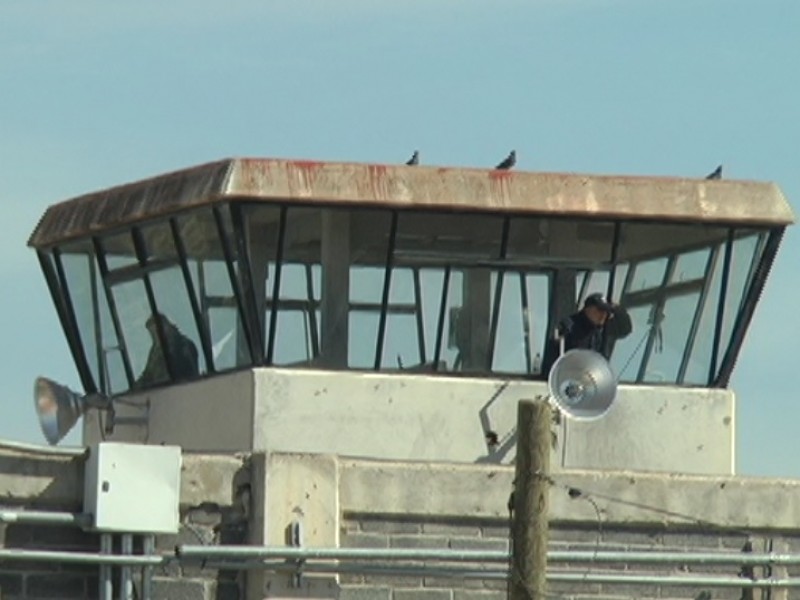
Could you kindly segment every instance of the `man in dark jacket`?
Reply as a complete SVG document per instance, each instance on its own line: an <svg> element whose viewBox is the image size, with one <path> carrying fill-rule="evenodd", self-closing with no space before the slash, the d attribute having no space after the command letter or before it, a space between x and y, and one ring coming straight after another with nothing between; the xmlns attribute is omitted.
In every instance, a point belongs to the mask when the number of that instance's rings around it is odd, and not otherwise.
<svg viewBox="0 0 800 600"><path fill-rule="evenodd" d="M609 302L599 293L593 293L586 298L583 309L560 321L557 327L556 338L548 340L542 364L542 373L546 378L554 362L560 357L562 338L564 352L577 348L592 350L601 354L608 360L614 342L629 335L633 329L629 314L622 306Z"/></svg>
<svg viewBox="0 0 800 600"><path fill-rule="evenodd" d="M198 375L198 354L195 344L186 336L164 315L158 313L147 320L146 327L151 336L152 342L145 367L140 376L135 383L134 387L142 387L167 382L170 378L170 369L172 373L172 381L178 381L192 378ZM161 346L158 329L160 324L166 345L166 351L169 361L169 369Z"/></svg>

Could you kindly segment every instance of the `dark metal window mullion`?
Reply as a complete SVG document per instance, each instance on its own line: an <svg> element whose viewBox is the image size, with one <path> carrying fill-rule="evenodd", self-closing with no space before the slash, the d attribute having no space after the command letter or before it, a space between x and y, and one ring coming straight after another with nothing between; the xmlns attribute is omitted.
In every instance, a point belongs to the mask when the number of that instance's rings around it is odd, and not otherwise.
<svg viewBox="0 0 800 600"><path fill-rule="evenodd" d="M152 315L158 314L159 312L149 273L143 269L147 266L148 259L144 241L142 237L140 228L136 227L131 227L131 233L135 253L139 265L143 270L142 279L145 289L145 293L149 303ZM155 319L156 331L167 369L171 380L176 379L176 368L173 362L174 358L171 354L167 341L164 325L160 319Z"/></svg>
<svg viewBox="0 0 800 600"><path fill-rule="evenodd" d="M663 316L663 311L666 300L666 289L674 273L677 263L677 258L674 254L669 256L663 279L659 291L659 295L652 308L653 322L647 336L647 340L645 346L636 381L639 382L643 381L652 352L656 337L662 335L661 328L661 320Z"/></svg>
<svg viewBox="0 0 800 600"><path fill-rule="evenodd" d="M425 338L424 319L422 301L422 293L419 269L413 266L412 273L414 292L414 297L417 332L418 348L421 364L425 364L427 360Z"/></svg>
<svg viewBox="0 0 800 600"><path fill-rule="evenodd" d="M228 274L238 313L239 313L238 324L242 329L250 356L250 365L254 363L256 357L261 353L255 348L253 334L249 325L248 312L243 297L243 292L234 265L234 256L231 247L230 240L225 228L220 206L214 204L212 211L217 228L218 235L222 249Z"/></svg>
<svg viewBox="0 0 800 600"><path fill-rule="evenodd" d="M486 359L487 361L486 368L491 373L495 348L497 332L499 321L505 270L501 267L497 271L494 301L492 311L487 352ZM502 224L501 241L498 260L505 261L507 254L510 226L510 217L505 217Z"/></svg>
<svg viewBox="0 0 800 600"><path fill-rule="evenodd" d="M194 287L188 263L188 259L185 247L176 218L172 216L169 220L170 227L184 282L198 331L205 360L207 372L212 373L215 371L210 333L198 299L195 293ZM199 263L197 268L200 269Z"/></svg>
<svg viewBox="0 0 800 600"><path fill-rule="evenodd" d="M438 370L441 357L442 344L443 340L445 317L446 317L448 296L451 271L450 265L444 267L441 299L438 318L434 355L434 370Z"/></svg>
<svg viewBox="0 0 800 600"><path fill-rule="evenodd" d="M310 335L312 358L317 358L319 355L319 330L316 317L316 312L318 304L314 294L313 277L312 269L311 265L305 264L306 283L308 299L308 313L307 318L310 331ZM273 302L273 311L277 306L277 302Z"/></svg>
<svg viewBox="0 0 800 600"><path fill-rule="evenodd" d="M108 372L105 362L105 358L103 350L102 331L102 325L99 306L99 292L97 282L97 271L96 262L93 256L89 257L90 283L90 290L95 341L96 357L98 368L98 383L99 391L104 394L109 394L109 383L107 378Z"/></svg>
<svg viewBox="0 0 800 600"><path fill-rule="evenodd" d="M611 264L607 289L606 296L609 301L613 301L616 276L616 270L619 254L619 248L621 236L621 222L617 220L614 224L614 229L610 260Z"/></svg>
<svg viewBox="0 0 800 600"><path fill-rule="evenodd" d="M398 221L398 211L392 211L388 245L386 258L384 280L381 304L381 310L379 318L374 365L374 370L380 370L383 349L387 317L387 309L388 305L394 254Z"/></svg>
<svg viewBox="0 0 800 600"><path fill-rule="evenodd" d="M726 352L722 359L717 378L713 381L713 385L717 387L727 386L733 369L756 305L763 291L764 286L772 266L784 233L784 228L772 230L765 244L758 267L753 275L752 281L746 293L746 301L737 317Z"/></svg>
<svg viewBox="0 0 800 600"><path fill-rule="evenodd" d="M744 281L743 291L737 310L737 318L742 313L745 303L746 295L744 291L748 289L752 283L754 275L758 266L760 263L760 258L768 238L768 233L765 232L758 235L757 241L751 260L747 275Z"/></svg>
<svg viewBox="0 0 800 600"><path fill-rule="evenodd" d="M280 208L279 219L279 225L275 263L275 270L273 280L272 298L270 316L269 339L268 337L265 359L267 365L273 364L279 303L283 258L285 250L285 244L287 217L287 207L283 204Z"/></svg>
<svg viewBox="0 0 800 600"><path fill-rule="evenodd" d="M114 296L109 280L109 271L105 256L105 252L97 237L92 237L92 243L95 251L98 267L103 285L114 331L117 338L118 348L120 352L127 381L129 387L133 386L134 378L130 358L119 317Z"/></svg>
<svg viewBox="0 0 800 600"><path fill-rule="evenodd" d="M530 307L527 287L526 276L524 272L519 272L520 286L520 294L522 317L522 327L524 339L523 343L525 355L526 373L532 373L533 363L531 353L532 352L530 340Z"/></svg>
<svg viewBox="0 0 800 600"><path fill-rule="evenodd" d="M261 364L264 359L264 346L262 336L262 318L258 313L253 282L249 249L246 237L245 220L241 205L235 203L230 205L231 219L236 233L235 237L240 265L239 274L240 283L244 297L244 304L247 310L244 314L246 323L254 339L253 344L255 352L253 359L256 364Z"/></svg>
<svg viewBox="0 0 800 600"><path fill-rule="evenodd" d="M84 390L88 393L97 392L97 385L93 377L87 361L78 326L75 317L74 310L58 248L54 248L52 254L55 270L43 251L36 251L52 297L71 352L75 361Z"/></svg>
<svg viewBox="0 0 800 600"><path fill-rule="evenodd" d="M681 384L683 383L696 340L699 327L705 307L708 301L709 294L719 254L719 244L710 249L709 255L706 266L704 276L703 286L699 295L695 311L687 338L687 340L675 383Z"/></svg>
<svg viewBox="0 0 800 600"><path fill-rule="evenodd" d="M734 232L734 228L729 228L725 248L721 278L715 327L714 331L709 368L708 384L712 383L716 377L718 360L722 329L724 322L724 311L727 295L733 249Z"/></svg>

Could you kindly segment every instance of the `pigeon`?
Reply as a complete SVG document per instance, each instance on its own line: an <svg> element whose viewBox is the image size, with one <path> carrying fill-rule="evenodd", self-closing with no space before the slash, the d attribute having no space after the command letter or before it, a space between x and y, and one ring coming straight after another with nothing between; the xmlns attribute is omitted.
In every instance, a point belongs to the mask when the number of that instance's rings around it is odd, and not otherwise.
<svg viewBox="0 0 800 600"><path fill-rule="evenodd" d="M715 170L706 176L707 181L708 180L718 180L722 178L722 174L723 166L719 165Z"/></svg>
<svg viewBox="0 0 800 600"><path fill-rule="evenodd" d="M507 170L512 168L516 163L516 153L513 149L506 158L495 167L496 169L503 170Z"/></svg>
<svg viewBox="0 0 800 600"><path fill-rule="evenodd" d="M419 164L419 151L415 150L410 158L405 164L409 166L415 166Z"/></svg>

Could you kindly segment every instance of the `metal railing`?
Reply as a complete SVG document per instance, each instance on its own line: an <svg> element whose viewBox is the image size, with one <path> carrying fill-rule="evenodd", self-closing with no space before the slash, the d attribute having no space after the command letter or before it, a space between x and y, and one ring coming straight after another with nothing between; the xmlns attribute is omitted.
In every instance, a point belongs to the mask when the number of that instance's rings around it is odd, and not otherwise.
<svg viewBox="0 0 800 600"><path fill-rule="evenodd" d="M109 599L113 596L112 567L120 568L120 599L132 598L133 569L141 568L141 599L152 598L152 569L176 564L200 564L205 567L233 570L262 570L300 574L343 574L407 576L426 576L461 579L505 580L509 577L510 552L500 550L464 550L448 549L300 547L179 545L171 552L156 553L153 536L143 536L143 554L133 554L132 535L122 535L121 554L113 554L112 533L101 533L101 547L98 553L89 552L0 548L0 562L49 562L67 564L92 564L100 567L100 598ZM800 577L768 577L764 578L699 574L673 575L638 574L627 571L567 571L556 567L565 563L602 567L629 565L643 565L768 567L800 565L800 554L780 553L550 550L547 554L549 582L627 585L660 585L698 587L755 589L800 588ZM0 510L0 522L49 526L70 526L84 528L91 525L91 516L80 513Z"/></svg>

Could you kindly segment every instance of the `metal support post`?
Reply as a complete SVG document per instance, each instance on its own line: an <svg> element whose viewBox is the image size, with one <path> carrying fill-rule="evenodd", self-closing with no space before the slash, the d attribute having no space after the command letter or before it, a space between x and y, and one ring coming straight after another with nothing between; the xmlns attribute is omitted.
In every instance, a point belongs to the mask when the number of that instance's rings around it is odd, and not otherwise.
<svg viewBox="0 0 800 600"><path fill-rule="evenodd" d="M113 596L112 565L108 564L101 564L99 570L99 596L100 600L112 600ZM100 537L100 552L104 555L113 555L113 535L108 533L103 533Z"/></svg>
<svg viewBox="0 0 800 600"><path fill-rule="evenodd" d="M152 588L153 566L144 566L142 569L142 588L141 596L142 600L151 600L152 596ZM147 556L155 555L155 535L149 534L144 536L143 541L143 554Z"/></svg>
<svg viewBox="0 0 800 600"><path fill-rule="evenodd" d="M120 569L120 583L119 596L120 600L133 600L133 593L132 570L131 565L123 565ZM121 539L121 555L128 556L133 554L133 538L132 534L122 534Z"/></svg>

